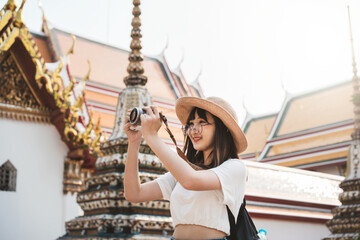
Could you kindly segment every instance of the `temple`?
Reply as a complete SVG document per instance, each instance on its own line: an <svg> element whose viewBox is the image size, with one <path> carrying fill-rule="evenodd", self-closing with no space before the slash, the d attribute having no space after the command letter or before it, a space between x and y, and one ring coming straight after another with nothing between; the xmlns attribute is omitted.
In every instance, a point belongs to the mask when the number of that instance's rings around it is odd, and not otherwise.
<svg viewBox="0 0 360 240"><path fill-rule="evenodd" d="M183 75L180 62L175 69L170 69L163 51L154 56L142 56L140 0L134 0L130 51L101 43L58 29L49 27L44 12L41 33L35 33L28 30L22 16L24 1L19 7L13 0L9 0L0 12L0 131L4 137L0 139L1 221L0 230L6 239L67 239L168 239L174 231L169 210L169 202L162 200L133 204L125 201L123 189L124 164L127 156L127 137L123 130L128 109L156 104L168 119L169 127L174 134L177 142L182 148L184 138L174 108L176 99L183 96L206 97L199 82L200 73L195 79L188 80ZM280 111L271 115L253 116L248 113L242 126L250 144L248 148L241 156L247 166L249 178L246 191L247 207L257 227L267 229L269 239L301 239L319 239L330 235L326 223L334 217L332 211L339 213L344 198L338 199L343 187L347 200L351 194L353 183L344 178L349 147L354 143L354 121L353 104L349 101L353 93L353 83L349 80L337 85L294 96L288 92ZM146 143L142 140L139 157L140 181L149 182L167 171ZM169 147L174 148L174 144L163 127L158 134ZM3 177L5 172L12 178Z"/></svg>

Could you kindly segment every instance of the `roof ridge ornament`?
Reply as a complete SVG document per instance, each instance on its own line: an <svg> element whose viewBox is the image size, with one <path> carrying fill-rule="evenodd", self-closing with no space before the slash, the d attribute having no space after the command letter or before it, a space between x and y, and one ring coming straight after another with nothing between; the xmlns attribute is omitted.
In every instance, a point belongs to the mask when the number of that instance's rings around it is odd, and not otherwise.
<svg viewBox="0 0 360 240"><path fill-rule="evenodd" d="M45 14L41 0L38 0L38 6L40 9L42 13L42 19L43 23L46 22Z"/></svg>
<svg viewBox="0 0 360 240"><path fill-rule="evenodd" d="M24 26L24 22L22 16L22 12L24 5L26 1L27 0L23 0L21 5L19 9L16 14L14 22L14 25L19 28L23 27Z"/></svg>
<svg viewBox="0 0 360 240"><path fill-rule="evenodd" d="M169 43L169 35L167 32L166 36L166 40L165 45L162 50L160 54L160 56L163 56L164 55L166 50L167 50Z"/></svg>
<svg viewBox="0 0 360 240"><path fill-rule="evenodd" d="M72 45L66 54L67 65L68 64L70 64L70 60L69 57L70 54L74 54L75 45L76 39L75 35L71 33L72 41Z"/></svg>
<svg viewBox="0 0 360 240"><path fill-rule="evenodd" d="M129 64L127 68L129 75L124 78L124 82L126 86L130 86L139 85L145 86L147 82L147 78L144 74L144 69L141 64L143 60L143 56L141 52L142 47L141 40L140 40L142 36L140 27L141 23L140 19L141 11L139 7L140 3L140 0L133 0L134 7L132 12L134 17L133 16L132 23L133 28L131 34L132 40L130 45L131 51L129 54Z"/></svg>
<svg viewBox="0 0 360 240"><path fill-rule="evenodd" d="M16 7L17 9L17 4L16 0L8 0L7 4L5 5L4 9L7 10L15 11Z"/></svg>

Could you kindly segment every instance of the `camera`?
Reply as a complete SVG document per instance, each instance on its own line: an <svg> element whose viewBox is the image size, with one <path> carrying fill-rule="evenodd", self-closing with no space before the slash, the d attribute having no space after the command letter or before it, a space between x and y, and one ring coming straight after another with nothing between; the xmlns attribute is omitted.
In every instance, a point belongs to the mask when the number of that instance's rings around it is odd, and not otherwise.
<svg viewBox="0 0 360 240"><path fill-rule="evenodd" d="M129 120L130 123L136 125L140 125L141 123L141 121L140 116L145 113L147 112L141 108L138 108L136 107L132 109L130 113Z"/></svg>

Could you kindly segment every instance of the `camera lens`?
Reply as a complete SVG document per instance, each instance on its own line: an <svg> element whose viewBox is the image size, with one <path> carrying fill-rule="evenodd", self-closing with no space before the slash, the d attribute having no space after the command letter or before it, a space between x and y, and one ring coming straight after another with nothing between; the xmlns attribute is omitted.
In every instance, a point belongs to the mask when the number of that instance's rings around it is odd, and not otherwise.
<svg viewBox="0 0 360 240"><path fill-rule="evenodd" d="M131 124L140 125L141 123L140 115L144 113L145 111L143 109L139 108L133 108L131 112L130 113L129 120Z"/></svg>

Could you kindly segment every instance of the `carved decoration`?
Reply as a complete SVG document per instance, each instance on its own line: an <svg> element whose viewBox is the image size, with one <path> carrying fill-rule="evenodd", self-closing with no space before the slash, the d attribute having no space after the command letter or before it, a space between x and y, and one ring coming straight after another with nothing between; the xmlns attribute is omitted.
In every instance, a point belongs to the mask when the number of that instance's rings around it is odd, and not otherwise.
<svg viewBox="0 0 360 240"><path fill-rule="evenodd" d="M2 86L0 89L0 101L6 103L12 102L12 104L21 106L25 104L26 105L31 107L36 108L40 106L39 102L37 101L31 91L17 67L12 57L8 53L0 63L0 86Z"/></svg>
<svg viewBox="0 0 360 240"><path fill-rule="evenodd" d="M23 75L19 69L14 59L11 54L7 53L8 54L3 55L0 61L0 111L0 117L9 118L14 120L18 120L36 122L43 122L50 123L50 110L40 105L41 102L36 98Z"/></svg>

